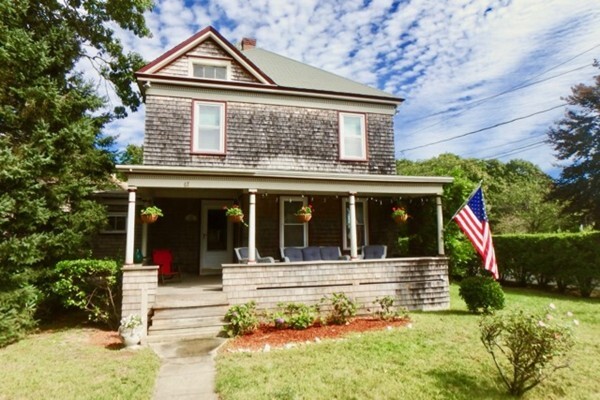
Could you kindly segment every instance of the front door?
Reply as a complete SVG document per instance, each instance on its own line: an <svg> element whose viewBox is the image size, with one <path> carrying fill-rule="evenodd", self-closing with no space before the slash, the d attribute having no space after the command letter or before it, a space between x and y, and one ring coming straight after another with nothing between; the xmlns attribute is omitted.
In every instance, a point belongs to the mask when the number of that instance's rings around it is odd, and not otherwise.
<svg viewBox="0 0 600 400"><path fill-rule="evenodd" d="M200 274L206 274L217 273L221 271L221 264L232 262L233 243L232 224L228 221L220 201L203 201L201 212Z"/></svg>

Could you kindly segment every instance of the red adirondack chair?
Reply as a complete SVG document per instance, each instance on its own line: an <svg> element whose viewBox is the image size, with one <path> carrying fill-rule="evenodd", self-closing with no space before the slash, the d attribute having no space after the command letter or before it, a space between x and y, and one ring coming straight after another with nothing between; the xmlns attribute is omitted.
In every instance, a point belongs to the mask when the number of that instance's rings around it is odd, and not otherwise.
<svg viewBox="0 0 600 400"><path fill-rule="evenodd" d="M154 249L152 252L152 258L154 264L159 266L159 277L164 284L165 279L170 279L176 276L181 280L180 272L173 266L172 260L173 258L171 250L167 249Z"/></svg>

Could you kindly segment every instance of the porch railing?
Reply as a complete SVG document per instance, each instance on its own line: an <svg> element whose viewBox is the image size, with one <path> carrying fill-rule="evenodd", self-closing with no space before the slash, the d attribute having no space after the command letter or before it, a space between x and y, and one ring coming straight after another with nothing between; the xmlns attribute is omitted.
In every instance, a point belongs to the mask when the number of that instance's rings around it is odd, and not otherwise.
<svg viewBox="0 0 600 400"><path fill-rule="evenodd" d="M448 258L444 257L425 257L421 258L403 258L372 260L305 262L265 264L223 264L223 290L227 295L231 305L245 303L252 300L256 301L259 308L270 309L276 308L279 302L300 302L311 304L318 302L322 297L337 292L342 292L358 301L361 305L370 306L375 299L389 295L398 299L399 305L404 306L411 310L440 310L449 308Z"/></svg>

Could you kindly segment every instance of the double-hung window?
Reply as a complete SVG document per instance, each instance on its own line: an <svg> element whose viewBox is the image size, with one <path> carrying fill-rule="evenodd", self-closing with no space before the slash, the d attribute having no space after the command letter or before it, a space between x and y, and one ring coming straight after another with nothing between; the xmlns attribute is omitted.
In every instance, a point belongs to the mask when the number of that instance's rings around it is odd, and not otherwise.
<svg viewBox="0 0 600 400"><path fill-rule="evenodd" d="M357 245L359 248L364 245L368 245L368 213L366 200L360 199L355 200L356 223ZM350 205L348 199L344 198L343 201L343 237L344 249L347 250L351 248L350 219Z"/></svg>
<svg viewBox="0 0 600 400"><path fill-rule="evenodd" d="M109 212L108 214L107 223L105 227L101 233L126 233L127 214L123 212Z"/></svg>
<svg viewBox="0 0 600 400"><path fill-rule="evenodd" d="M193 124L192 151L196 153L225 154L225 103L195 101L193 105Z"/></svg>
<svg viewBox="0 0 600 400"><path fill-rule="evenodd" d="M366 118L364 114L343 113L339 113L339 125L340 147L340 160L354 160L363 161L367 160Z"/></svg>
<svg viewBox="0 0 600 400"><path fill-rule="evenodd" d="M279 201L280 207L280 247L304 247L308 246L308 224L302 222L298 222L295 215L300 208L307 205L307 199L300 197L281 197Z"/></svg>

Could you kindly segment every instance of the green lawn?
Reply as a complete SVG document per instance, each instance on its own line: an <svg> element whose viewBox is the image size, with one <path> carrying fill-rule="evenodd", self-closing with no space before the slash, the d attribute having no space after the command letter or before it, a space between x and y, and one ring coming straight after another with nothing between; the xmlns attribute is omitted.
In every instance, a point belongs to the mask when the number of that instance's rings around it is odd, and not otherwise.
<svg viewBox="0 0 600 400"><path fill-rule="evenodd" d="M159 361L156 355L148 348L137 350L115 350L106 348L94 339L94 334L97 330L86 328L70 328L36 334L0 350L0 400L9 399L95 399L150 399L159 367Z"/></svg>
<svg viewBox="0 0 600 400"><path fill-rule="evenodd" d="M464 303L458 295L458 286L451 285L452 310L440 312L410 313L414 328L355 335L344 341L326 341L296 349L272 351L268 353L225 353L218 357L217 390L223 400L244 399L467 399L509 399L490 358L479 339L478 321L480 317L467 313ZM554 302L558 312L572 311L581 324L575 330L576 345L572 352L571 368L558 371L550 380L526 394L525 399L600 399L600 299L587 300L532 290L506 289L506 309L537 309Z"/></svg>

